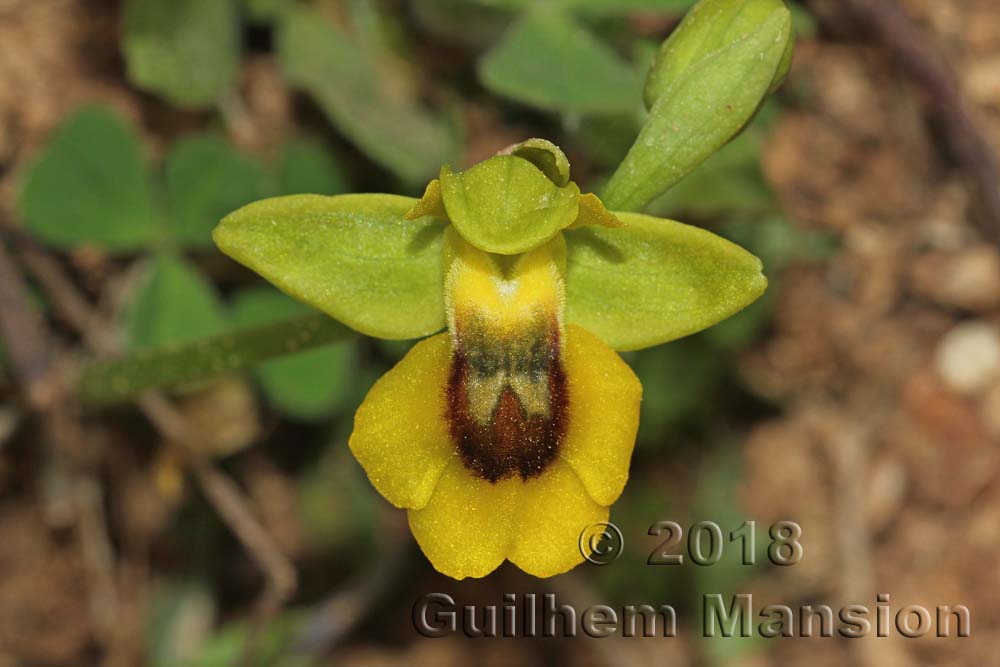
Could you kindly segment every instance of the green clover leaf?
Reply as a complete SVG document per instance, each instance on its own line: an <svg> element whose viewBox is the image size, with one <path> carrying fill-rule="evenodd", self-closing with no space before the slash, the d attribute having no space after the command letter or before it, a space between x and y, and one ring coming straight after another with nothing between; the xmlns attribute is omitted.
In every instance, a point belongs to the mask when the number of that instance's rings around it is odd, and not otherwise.
<svg viewBox="0 0 1000 667"><path fill-rule="evenodd" d="M129 251L147 246L159 235L151 189L138 140L133 132L117 114L99 107L84 107L77 111L58 131L27 175L21 195L20 203L27 227L45 242L64 249L90 243L115 251Z"/></svg>
<svg viewBox="0 0 1000 667"><path fill-rule="evenodd" d="M215 287L201 273L182 258L169 254L162 254L152 258L132 298L131 306L127 313L127 327L129 347L136 350L148 350L190 341L219 333L225 329L225 312Z"/></svg>
<svg viewBox="0 0 1000 667"><path fill-rule="evenodd" d="M307 420L325 417L342 404L349 395L355 345L350 339L291 355L263 363L253 370L269 401L284 414ZM235 326L245 328L278 322L312 311L309 307L270 287L247 287L236 294L232 309L232 319Z"/></svg>
<svg viewBox="0 0 1000 667"><path fill-rule="evenodd" d="M240 153L219 134L191 135L172 146L165 163L165 185L168 214L167 219L178 242L189 247L211 247L211 232L219 219L238 206L273 194L272 178L260 163Z"/></svg>

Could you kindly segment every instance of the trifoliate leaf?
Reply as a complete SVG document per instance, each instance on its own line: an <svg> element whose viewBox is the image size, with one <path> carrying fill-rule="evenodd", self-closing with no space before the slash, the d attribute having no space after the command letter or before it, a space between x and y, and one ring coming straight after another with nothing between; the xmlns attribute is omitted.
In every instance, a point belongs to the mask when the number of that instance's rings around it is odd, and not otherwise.
<svg viewBox="0 0 1000 667"><path fill-rule="evenodd" d="M612 51L610 47L566 15L549 11L530 11L511 27L480 63L479 74L484 85L495 92L532 106L559 112L608 114L632 110L640 85L631 66Z"/></svg>
<svg viewBox="0 0 1000 667"><path fill-rule="evenodd" d="M341 167L329 152L324 149L316 140L297 139L289 142L283 148L278 174L279 194L317 194L330 195L343 193L348 190L346 177Z"/></svg>
<svg viewBox="0 0 1000 667"><path fill-rule="evenodd" d="M445 223L428 217L412 221L403 218L418 200L394 195L354 194L328 197L313 195L294 195L263 200L247 206L225 217L214 232L214 240L223 252L252 269L289 294L367 335L395 339L413 338L433 333L445 325L442 236Z"/></svg>
<svg viewBox="0 0 1000 667"><path fill-rule="evenodd" d="M270 401L285 414L304 419L323 418L340 405L348 395L354 349L353 341L348 340L266 362L255 368L255 374ZM255 287L242 290L236 295L232 309L233 324L238 327L248 327L278 322L313 309L270 287Z"/></svg>
<svg viewBox="0 0 1000 667"><path fill-rule="evenodd" d="M62 125L27 175L20 202L27 227L43 241L62 248L70 248L84 244L92 244L108 250L133 250L148 246L156 237L157 229L147 172L135 134L115 113L99 107L86 107L79 110Z"/></svg>
<svg viewBox="0 0 1000 667"><path fill-rule="evenodd" d="M452 172L447 166L442 168L440 180L443 201L449 220L467 242L485 251L503 254L516 254L541 245L575 220L578 214L579 189L574 182L559 188L533 164L520 157L501 155L488 159L463 172Z"/></svg>
<svg viewBox="0 0 1000 667"><path fill-rule="evenodd" d="M196 108L209 106L235 85L241 52L239 17L235 0L130 0L126 9L123 46L130 80L138 86L161 95L178 106Z"/></svg>
<svg viewBox="0 0 1000 667"><path fill-rule="evenodd" d="M671 221L638 214L615 212L627 226L621 228L591 227L567 230L566 320L584 327L618 350L630 350L653 346L700 331L739 311L762 294L767 284L759 259L740 247L705 230Z"/></svg>
<svg viewBox="0 0 1000 667"><path fill-rule="evenodd" d="M185 245L197 247L211 247L211 232L220 218L236 208L274 193L271 178L262 165L240 153L220 135L206 134L187 138L175 143L166 159L165 175L169 225L178 241Z"/></svg>
<svg viewBox="0 0 1000 667"><path fill-rule="evenodd" d="M151 349L190 341L220 333L226 328L224 310L213 285L184 259L163 253L151 261L132 298L131 306L127 314L127 328L129 347L134 350Z"/></svg>

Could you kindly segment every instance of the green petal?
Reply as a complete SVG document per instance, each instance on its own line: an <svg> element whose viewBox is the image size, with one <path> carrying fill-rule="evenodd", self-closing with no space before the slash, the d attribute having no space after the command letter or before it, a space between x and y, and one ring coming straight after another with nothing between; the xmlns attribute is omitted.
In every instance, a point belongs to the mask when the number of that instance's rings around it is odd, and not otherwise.
<svg viewBox="0 0 1000 667"><path fill-rule="evenodd" d="M500 152L500 154L517 156L529 161L545 174L554 184L561 187L567 185L570 180L570 165L567 157L557 145L545 139L537 138L532 138L516 144L512 145Z"/></svg>
<svg viewBox="0 0 1000 667"><path fill-rule="evenodd" d="M296 195L261 200L240 209L223 219L212 236L221 250L291 295L323 311L366 335L399 340L427 335L444 327L442 235L445 223L428 218L408 222L403 216L416 202L414 198L379 194L355 194L334 196Z"/></svg>
<svg viewBox="0 0 1000 667"><path fill-rule="evenodd" d="M679 181L737 134L753 116L788 62L791 33L790 13L779 0L770 0L771 10L766 19L755 21L753 30L741 35L722 34L730 42L710 43L693 40L698 54L680 58L680 67L674 68L671 48L659 57L647 90L647 100L653 102L649 117L627 155L610 180L602 196L607 208L638 211ZM711 17L714 22L723 22L733 17L724 14ZM701 3L694 11L719 4L716 0Z"/></svg>
<svg viewBox="0 0 1000 667"><path fill-rule="evenodd" d="M484 251L508 255L524 252L544 243L576 219L579 209L579 188L573 183L559 188L537 167L526 159L510 155L499 155L478 164L464 172L454 173L447 166L441 169L440 183L444 204L449 220L466 241Z"/></svg>
<svg viewBox="0 0 1000 667"><path fill-rule="evenodd" d="M588 329L612 347L621 350L638 349L662 343L691 334L710 326L741 310L760 296L767 285L760 260L737 245L702 229L646 215L615 212L627 225L622 228L588 227L566 231L567 249L567 320Z"/></svg>

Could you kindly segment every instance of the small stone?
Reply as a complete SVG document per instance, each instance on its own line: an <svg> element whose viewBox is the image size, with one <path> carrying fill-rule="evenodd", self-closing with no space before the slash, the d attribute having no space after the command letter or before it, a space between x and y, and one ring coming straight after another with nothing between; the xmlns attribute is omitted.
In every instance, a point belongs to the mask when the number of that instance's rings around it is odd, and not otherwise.
<svg viewBox="0 0 1000 667"><path fill-rule="evenodd" d="M928 254L916 259L910 272L910 287L918 295L939 305L975 312L987 312L1000 306L1000 254L990 244L978 244L955 252L937 252Z"/></svg>
<svg viewBox="0 0 1000 667"><path fill-rule="evenodd" d="M984 395L980 407L980 416L986 431L991 437L1000 439L1000 382L996 382Z"/></svg>
<svg viewBox="0 0 1000 667"><path fill-rule="evenodd" d="M961 394L974 395L981 393L1000 375L1000 329L992 324L980 321L970 321L955 326L944 336L937 348L935 362L938 373L950 389Z"/></svg>

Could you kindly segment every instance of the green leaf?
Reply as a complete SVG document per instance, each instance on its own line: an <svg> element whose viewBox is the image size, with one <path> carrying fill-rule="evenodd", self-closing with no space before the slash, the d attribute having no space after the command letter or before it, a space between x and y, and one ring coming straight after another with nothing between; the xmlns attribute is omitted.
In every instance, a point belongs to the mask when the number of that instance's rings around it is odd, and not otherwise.
<svg viewBox="0 0 1000 667"><path fill-rule="evenodd" d="M627 225L623 228L586 227L565 232L567 243L567 320L587 329L615 348L621 350L639 349L673 340L702 330L737 312L759 297L768 285L759 259L733 243L699 228L645 215L615 212Z"/></svg>
<svg viewBox="0 0 1000 667"><path fill-rule="evenodd" d="M699 337L691 337L673 343L643 350L628 360L643 384L643 397L640 407L640 425L639 438L650 447L661 449L675 444L670 436L671 432L693 421L715 407L711 397L730 360Z"/></svg>
<svg viewBox="0 0 1000 667"><path fill-rule="evenodd" d="M284 146L279 167L278 179L279 185L279 194L300 194L305 193L331 195L342 193L348 190L344 173L340 166L327 151L322 148L315 140L296 139L289 142Z"/></svg>
<svg viewBox="0 0 1000 667"><path fill-rule="evenodd" d="M92 405L108 405L132 400L146 390L185 385L217 377L253 366L263 361L352 337L353 331L323 314L309 314L271 325L236 331L179 344L143 351L133 352L123 357L98 361L85 368L77 383L77 394L82 401Z"/></svg>
<svg viewBox="0 0 1000 667"><path fill-rule="evenodd" d="M251 21L261 23L272 23L281 19L285 13L291 10L296 5L296 0L241 0L241 4L244 12Z"/></svg>
<svg viewBox="0 0 1000 667"><path fill-rule="evenodd" d="M653 102L649 117L625 159L610 179L602 198L610 209L639 210L680 180L744 128L770 90L783 63L790 53L791 31L790 13L778 0L759 0L769 2L773 9L764 21L756 23L753 30L727 44L697 42L698 49L680 51L679 61L683 66L675 68L671 48L661 53L647 90ZM707 0L693 9L692 16L705 7L714 6L717 0ZM688 40L680 39L679 44L688 46Z"/></svg>
<svg viewBox="0 0 1000 667"><path fill-rule="evenodd" d="M646 13L660 12L665 13L676 13L685 11L695 4L695 0L560 0L561 7L573 12L597 17L620 16L641 12Z"/></svg>
<svg viewBox="0 0 1000 667"><path fill-rule="evenodd" d="M134 133L115 113L101 107L84 107L73 114L59 129L28 173L20 198L20 205L27 227L46 243L69 249L84 244L93 244L108 250L133 250L150 245L157 235L150 188L138 141Z"/></svg>
<svg viewBox="0 0 1000 667"><path fill-rule="evenodd" d="M352 341L342 341L335 344L299 353L264 363L254 371L269 400L285 414L304 419L314 419L324 417L340 406L348 395L354 349ZM236 295L232 310L232 322L242 328L274 323L293 316L311 312L312 309L270 287L246 288Z"/></svg>
<svg viewBox="0 0 1000 667"><path fill-rule="evenodd" d="M128 314L127 329L130 349L141 350L186 342L221 332L225 327L224 310L213 285L183 259L172 255L162 254L151 261L133 297Z"/></svg>
<svg viewBox="0 0 1000 667"><path fill-rule="evenodd" d="M449 220L467 242L485 251L503 254L516 254L541 245L575 220L579 210L579 188L573 183L559 188L535 165L520 157L500 155L484 161L464 172L454 173L447 167L442 168L440 179L442 196Z"/></svg>
<svg viewBox="0 0 1000 667"><path fill-rule="evenodd" d="M403 339L423 336L441 329L445 324L442 239L444 223L427 217L408 222L403 215L418 202L414 198L375 194L332 196L298 195L273 198L251 204L225 217L214 233L215 242L224 252L255 271L286 292L359 331L375 337Z"/></svg>
<svg viewBox="0 0 1000 667"><path fill-rule="evenodd" d="M263 626L241 621L229 623L201 646L196 656L184 667L238 667L244 665L267 665L271 667L308 667L315 662L308 657L295 654L291 646L300 632L300 628L306 620L303 611L286 610L268 620ZM248 663L245 659L247 644L252 640L255 649L252 660Z"/></svg>
<svg viewBox="0 0 1000 667"><path fill-rule="evenodd" d="M611 114L633 109L639 86L634 70L605 44L569 17L555 12L532 11L516 22L480 63L479 72L482 83L493 91L529 105L552 111L593 114Z"/></svg>
<svg viewBox="0 0 1000 667"><path fill-rule="evenodd" d="M209 637L216 617L216 606L209 587L201 580L173 581L157 586L152 597L146 631L146 657L151 667L175 667L188 664Z"/></svg>
<svg viewBox="0 0 1000 667"><path fill-rule="evenodd" d="M126 8L123 46L130 80L137 86L161 95L180 107L196 108L210 106L223 94L234 87L238 73L241 48L239 18L235 0L131 0Z"/></svg>
<svg viewBox="0 0 1000 667"><path fill-rule="evenodd" d="M427 111L420 105L412 74L400 61L368 40L357 39L313 10L296 9L282 21L277 38L280 63L291 83L306 90L338 128L374 161L392 171L409 184L419 183L432 177L441 165L454 159L458 152L458 133L440 118Z"/></svg>
<svg viewBox="0 0 1000 667"><path fill-rule="evenodd" d="M212 247L211 233L220 218L236 208L274 193L270 176L260 164L240 153L221 136L213 133L185 138L174 145L166 158L165 177L169 224L176 237L182 244L197 247Z"/></svg>

